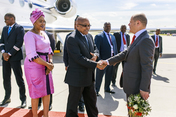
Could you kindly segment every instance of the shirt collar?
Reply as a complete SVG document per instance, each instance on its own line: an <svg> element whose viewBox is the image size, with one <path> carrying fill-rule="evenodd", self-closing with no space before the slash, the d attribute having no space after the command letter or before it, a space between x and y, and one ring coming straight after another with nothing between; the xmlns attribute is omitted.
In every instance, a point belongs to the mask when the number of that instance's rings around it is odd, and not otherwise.
<svg viewBox="0 0 176 117"><path fill-rule="evenodd" d="M13 27L15 23L12 25L8 27L12 27L11 28Z"/></svg>
<svg viewBox="0 0 176 117"><path fill-rule="evenodd" d="M143 29L141 30L136 33L135 34L136 38L135 39L141 34L145 31L147 30L145 29Z"/></svg>

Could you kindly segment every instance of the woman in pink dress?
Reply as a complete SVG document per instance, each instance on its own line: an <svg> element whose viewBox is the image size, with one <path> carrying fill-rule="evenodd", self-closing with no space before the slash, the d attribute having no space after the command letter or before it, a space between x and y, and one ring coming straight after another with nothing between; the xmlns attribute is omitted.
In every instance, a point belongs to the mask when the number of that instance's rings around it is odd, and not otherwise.
<svg viewBox="0 0 176 117"><path fill-rule="evenodd" d="M43 29L45 25L45 21L43 12L42 12L37 9L31 13L31 15L30 19L33 24L33 29L27 32L24 37L26 56L24 64L24 69L27 82L30 96L31 98L32 109L33 117L38 117L37 113L38 107L38 101L42 96L43 104L43 111L44 117L48 117L50 94L53 94L54 92L53 82L51 72L54 66L53 67L52 60L52 50L50 46L50 42L48 37L46 33L43 30Z"/></svg>

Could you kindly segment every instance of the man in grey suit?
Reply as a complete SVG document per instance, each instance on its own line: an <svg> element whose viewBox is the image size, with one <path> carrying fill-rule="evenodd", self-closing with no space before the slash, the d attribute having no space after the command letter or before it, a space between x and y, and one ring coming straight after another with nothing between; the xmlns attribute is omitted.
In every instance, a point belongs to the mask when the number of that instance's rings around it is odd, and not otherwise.
<svg viewBox="0 0 176 117"><path fill-rule="evenodd" d="M76 30L74 31L69 35L66 43L69 60L69 66L66 73L65 79L65 83L67 83L69 88L69 94L67 104L66 117L78 117L77 111L77 107L79 100L81 97L81 95L83 95L84 101L88 116L91 117L98 117L98 110L96 106L96 103L97 99L94 87L94 71L96 67L100 68L100 67L99 63L95 62L98 56L99 56L98 51L93 41L92 35L88 33L90 26L89 20L86 18L79 17L76 21Z"/></svg>
<svg viewBox="0 0 176 117"><path fill-rule="evenodd" d="M160 29L156 29L156 34L150 37L154 38L153 39L155 43L155 48L154 61L153 73L156 74L156 69L157 63L159 56L162 57L162 38L163 37L159 36L160 32Z"/></svg>
<svg viewBox="0 0 176 117"><path fill-rule="evenodd" d="M110 35L111 25L109 22L105 22L104 25L104 31L99 34L95 36L95 43L98 49L100 54L98 59L100 60L104 60L117 54L118 53L117 50L117 45L115 37L111 34ZM99 96L99 92L101 85L103 76L105 73L105 80L104 91L108 93L112 93L112 94L116 92L110 90L110 85L112 77L113 69L114 66L108 66L103 70L96 69L96 81L95 86L96 84L96 90L97 96Z"/></svg>
<svg viewBox="0 0 176 117"><path fill-rule="evenodd" d="M102 61L102 64L113 65L119 62L124 61L123 78L123 89L127 96L127 98L132 94L136 94L140 93L142 98L145 100L147 100L149 96L151 79L152 73L152 65L154 54L154 48L155 48L153 39L149 36L146 30L147 20L146 16L143 14L137 14L132 16L129 25L131 34L132 33L134 33L134 36L131 44L128 48L128 49L120 53L115 56L110 58L105 61Z"/></svg>

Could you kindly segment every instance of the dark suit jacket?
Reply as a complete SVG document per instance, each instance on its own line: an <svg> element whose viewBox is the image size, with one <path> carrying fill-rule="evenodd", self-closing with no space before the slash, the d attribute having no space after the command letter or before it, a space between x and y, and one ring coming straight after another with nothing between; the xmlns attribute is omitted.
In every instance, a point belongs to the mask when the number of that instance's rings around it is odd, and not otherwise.
<svg viewBox="0 0 176 117"><path fill-rule="evenodd" d="M113 34L115 36L117 45L118 53L120 53L121 43L121 33L119 32L117 32ZM130 36L127 34L125 34L127 43L127 48L129 46L130 42Z"/></svg>
<svg viewBox="0 0 176 117"><path fill-rule="evenodd" d="M136 94L140 92L140 90L147 91L145 92L150 92L150 85L153 67L152 67L154 52L154 48L155 48L153 40L148 34L147 31L144 31L143 33L139 35L133 43L128 49L109 59L108 60L110 65L112 65L118 62L125 61L124 65L123 74L123 89L125 93L129 95L132 94Z"/></svg>
<svg viewBox="0 0 176 117"><path fill-rule="evenodd" d="M81 34L78 30L76 30L68 37L67 44L67 49L69 60L69 65L65 78L65 82L72 86L79 87L81 87L90 86L94 80L94 71L96 67L96 62L89 60L93 57L92 56L90 53L90 52L94 53L98 56L99 56L98 51L93 41L92 35L88 34L87 37L89 44L89 48L86 41L86 40Z"/></svg>
<svg viewBox="0 0 176 117"><path fill-rule="evenodd" d="M68 37L72 32L70 33L66 36L64 45L64 49L63 60L66 68L69 64L68 61L69 58L68 57L67 47L65 46L68 44L66 44Z"/></svg>
<svg viewBox="0 0 176 117"><path fill-rule="evenodd" d="M162 54L162 38L163 37L159 36L159 53ZM153 39L155 43L155 35L150 36L153 38Z"/></svg>
<svg viewBox="0 0 176 117"><path fill-rule="evenodd" d="M11 54L11 58L10 56L9 61L15 61L23 59L22 48L21 50L23 43L24 31L23 27L19 25L16 23L15 23L8 36L8 26L5 26L3 29L0 42L0 51L3 50L5 50L6 53L10 52L9 53ZM2 58L3 60L3 57Z"/></svg>
<svg viewBox="0 0 176 117"><path fill-rule="evenodd" d="M52 49L52 50L54 54L55 46L55 40L53 34L46 31L45 32L48 36L50 41L50 45Z"/></svg>
<svg viewBox="0 0 176 117"><path fill-rule="evenodd" d="M103 32L99 34L97 35L96 35L94 40L97 47L99 51L99 60L104 60L109 58L110 56L111 58L111 47L106 36L104 32ZM113 49L115 56L118 52L117 51L117 46L116 41L114 36L110 34L113 45Z"/></svg>

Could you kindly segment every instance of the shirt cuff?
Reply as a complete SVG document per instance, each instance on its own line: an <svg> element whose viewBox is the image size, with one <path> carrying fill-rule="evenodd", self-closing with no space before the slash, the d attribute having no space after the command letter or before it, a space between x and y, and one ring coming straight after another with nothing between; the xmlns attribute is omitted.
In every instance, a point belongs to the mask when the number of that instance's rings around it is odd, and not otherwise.
<svg viewBox="0 0 176 117"><path fill-rule="evenodd" d="M11 55L8 51L8 55L11 56Z"/></svg>
<svg viewBox="0 0 176 117"><path fill-rule="evenodd" d="M106 59L107 65L109 65L109 61L107 60Z"/></svg>
<svg viewBox="0 0 176 117"><path fill-rule="evenodd" d="M5 50L1 50L2 55L4 52L5 54Z"/></svg>

